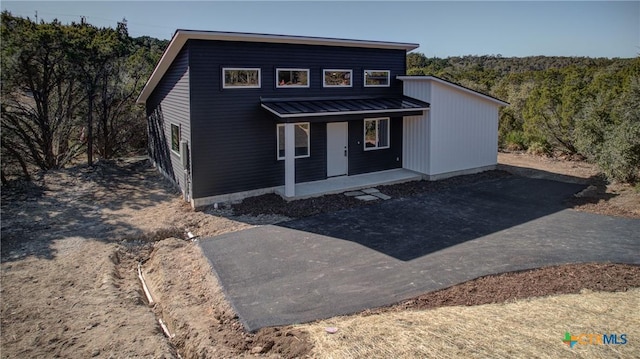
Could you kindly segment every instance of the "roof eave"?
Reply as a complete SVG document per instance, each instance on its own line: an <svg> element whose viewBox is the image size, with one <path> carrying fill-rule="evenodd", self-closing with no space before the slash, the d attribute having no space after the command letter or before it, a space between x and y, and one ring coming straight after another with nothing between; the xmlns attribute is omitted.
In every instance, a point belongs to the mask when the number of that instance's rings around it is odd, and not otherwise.
<svg viewBox="0 0 640 359"><path fill-rule="evenodd" d="M426 76L411 76L407 75L405 76L402 75L395 77L399 80L404 81L408 80L411 81L433 81L451 87L453 87L463 92L479 97L483 99L491 102L499 106L509 106L509 103L493 97L482 93L457 84L453 83L432 75Z"/></svg>
<svg viewBox="0 0 640 359"><path fill-rule="evenodd" d="M168 69L175 58L183 47L187 40L184 36L180 36L179 32L176 31L151 75L147 81L136 101L137 104L144 104Z"/></svg>

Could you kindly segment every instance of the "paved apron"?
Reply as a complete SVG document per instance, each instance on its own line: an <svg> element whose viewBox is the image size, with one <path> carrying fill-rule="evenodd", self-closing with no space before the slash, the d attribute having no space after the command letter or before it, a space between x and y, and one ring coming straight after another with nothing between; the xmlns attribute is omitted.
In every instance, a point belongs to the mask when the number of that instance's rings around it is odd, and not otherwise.
<svg viewBox="0 0 640 359"><path fill-rule="evenodd" d="M452 188L438 193L430 193L408 199L394 199L367 206L285 222L277 225L262 226L201 240L200 245L213 267L230 301L247 329L253 331L262 327L305 322L359 311L368 308L391 304L426 292L440 289L485 275L557 264L585 262L608 262L640 264L640 220L603 216L566 209L561 204L563 199L581 190L585 186L545 180L522 178L516 176Z"/></svg>

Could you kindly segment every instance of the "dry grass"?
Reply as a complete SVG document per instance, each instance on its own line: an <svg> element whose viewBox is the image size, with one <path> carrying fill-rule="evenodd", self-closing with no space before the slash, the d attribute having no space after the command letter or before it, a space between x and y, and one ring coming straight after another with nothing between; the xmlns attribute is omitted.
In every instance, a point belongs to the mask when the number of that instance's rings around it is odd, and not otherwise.
<svg viewBox="0 0 640 359"><path fill-rule="evenodd" d="M585 292L581 294L553 296L500 304L493 304L470 307L444 307L431 310L392 312L369 316L358 315L332 318L324 321L298 326L310 333L314 347L312 355L318 358L548 358L626 358L637 357L640 351L640 288L625 292L608 293L602 292ZM566 330L575 335L582 333L627 333L627 345L577 345L571 350L561 341ZM325 333L325 327L338 327L337 334Z"/></svg>

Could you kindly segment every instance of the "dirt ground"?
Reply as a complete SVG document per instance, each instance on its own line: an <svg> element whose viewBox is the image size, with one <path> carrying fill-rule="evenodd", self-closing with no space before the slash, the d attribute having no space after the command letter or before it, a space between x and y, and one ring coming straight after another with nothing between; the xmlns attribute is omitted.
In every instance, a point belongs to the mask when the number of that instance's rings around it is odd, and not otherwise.
<svg viewBox="0 0 640 359"><path fill-rule="evenodd" d="M286 357L323 356L312 349L316 344L306 329L299 327L266 328L255 333L245 332L224 296L216 278L194 239L189 240L188 232L198 236L210 236L281 221L293 216L306 215L348 207L349 202L336 207L335 201L316 199L290 207L276 202L284 210L274 210L268 206L256 212L254 199L238 204L193 211L181 201L179 194L141 157L114 162L103 162L91 169L83 166L46 173L31 183L18 183L2 189L1 222L1 357L6 358L45 357L89 357L108 358L133 357L176 358ZM558 267L516 274L513 280L484 278L420 297L384 311L422 310L437 306L482 304L512 300L515 292L521 293L517 298L563 293L564 286L550 285L556 275L574 273L570 293L579 293L581 289L623 291L640 286L639 267L607 265L606 270L595 265ZM536 177L586 182L592 186L582 196L568 200L567 205L581 210L640 218L640 192L629 186L603 183L592 166L581 162L556 161L516 154L500 154L501 170ZM473 180L475 177L463 177L434 185L423 184L385 188L395 196L409 195ZM153 299L151 306L139 282L137 270L139 263ZM587 274L604 272L617 279L604 287L593 284L604 281ZM165 336L158 319L166 324L170 337ZM503 176L500 171L476 176ZM523 288L514 289L514 283L520 283ZM474 295L461 295L466 291Z"/></svg>

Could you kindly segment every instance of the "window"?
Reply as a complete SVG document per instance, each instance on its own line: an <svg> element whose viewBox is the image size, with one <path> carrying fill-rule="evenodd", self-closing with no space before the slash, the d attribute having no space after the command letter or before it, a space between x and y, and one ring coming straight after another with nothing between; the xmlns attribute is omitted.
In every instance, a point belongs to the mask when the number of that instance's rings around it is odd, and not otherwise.
<svg viewBox="0 0 640 359"><path fill-rule="evenodd" d="M390 71L386 70L364 70L364 87L389 87L390 83Z"/></svg>
<svg viewBox="0 0 640 359"><path fill-rule="evenodd" d="M276 69L276 87L280 88L295 87L309 87L309 69Z"/></svg>
<svg viewBox="0 0 640 359"><path fill-rule="evenodd" d="M260 88L261 86L260 74L261 72L259 68L223 68L223 88Z"/></svg>
<svg viewBox="0 0 640 359"><path fill-rule="evenodd" d="M344 70L328 69L323 70L323 87L352 87L352 70Z"/></svg>
<svg viewBox="0 0 640 359"><path fill-rule="evenodd" d="M171 150L179 154L180 150L180 128L179 126L175 124L171 124Z"/></svg>
<svg viewBox="0 0 640 359"><path fill-rule="evenodd" d="M389 138L390 134L389 127L389 118L379 118L375 119L364 119L364 150L373 150L380 149L389 148Z"/></svg>
<svg viewBox="0 0 640 359"><path fill-rule="evenodd" d="M302 158L310 156L310 130L309 132L310 127L309 123L294 123L295 143L295 158ZM277 124L277 135L278 151L277 156L278 160L283 160L285 157L285 124Z"/></svg>

